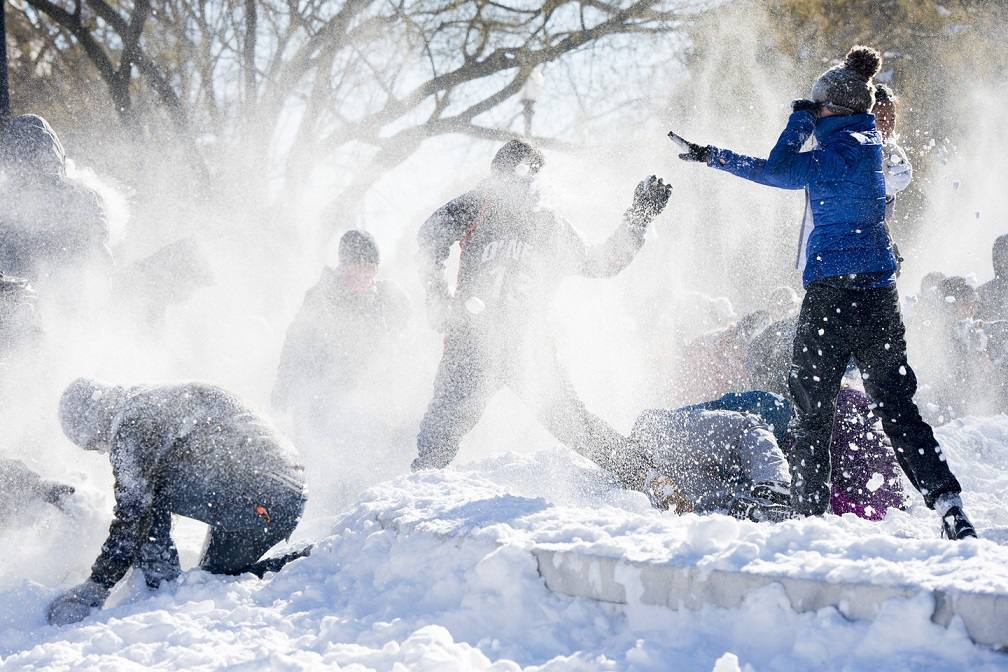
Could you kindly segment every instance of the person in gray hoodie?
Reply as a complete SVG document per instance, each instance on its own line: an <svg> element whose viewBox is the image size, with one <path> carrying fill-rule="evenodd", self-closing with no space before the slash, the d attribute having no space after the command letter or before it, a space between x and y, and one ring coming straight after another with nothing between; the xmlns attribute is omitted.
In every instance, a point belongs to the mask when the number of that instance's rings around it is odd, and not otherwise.
<svg viewBox="0 0 1008 672"><path fill-rule="evenodd" d="M650 454L653 467L645 481L645 488L657 509L673 509L680 513L725 513L739 519L757 521L778 521L793 517L790 501L791 478L788 463L770 428L758 416L730 411L683 408L679 409L651 409L643 412L637 419L629 437Z"/></svg>
<svg viewBox="0 0 1008 672"><path fill-rule="evenodd" d="M264 566L256 563L272 546L289 537L297 526L306 502L304 471L294 448L263 419L230 393L218 387L202 383L141 387L121 387L81 378L69 385L60 399L60 419L66 436L80 447L109 454L115 480L115 514L107 538L87 580L56 599L49 607L48 620L59 625L77 622L104 603L112 587L122 579L131 567L138 566L151 589L180 574L178 554L170 535L172 513L208 523L210 528L199 568L215 574L262 573Z"/></svg>

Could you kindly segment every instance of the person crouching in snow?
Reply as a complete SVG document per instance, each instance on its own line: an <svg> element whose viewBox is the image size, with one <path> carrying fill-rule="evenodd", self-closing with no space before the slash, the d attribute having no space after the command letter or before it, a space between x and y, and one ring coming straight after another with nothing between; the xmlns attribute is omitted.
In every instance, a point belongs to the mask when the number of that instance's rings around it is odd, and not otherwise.
<svg viewBox="0 0 1008 672"><path fill-rule="evenodd" d="M653 175L638 184L632 203L614 233L603 243L589 247L571 225L539 203L534 178L543 164L542 154L525 142L512 139L499 150L491 163L492 175L473 190L458 197L437 210L420 228L421 271L433 326L445 334L444 351L434 385L433 396L419 429L413 470L443 468L456 457L461 439L476 425L492 395L502 386L509 386L534 409L543 425L558 439L632 487L617 467L635 462L626 456L636 448L602 419L590 413L579 398L559 360L550 324L551 302L564 276L575 275L596 278L614 276L631 262L643 244L647 227L666 205L672 188ZM444 271L451 247L457 242L462 249L455 292L449 290Z"/></svg>
<svg viewBox="0 0 1008 672"><path fill-rule="evenodd" d="M883 142L870 111L876 100L872 79L882 65L878 51L858 45L850 50L843 63L823 72L813 87L810 100L795 101L789 121L767 160L745 156L723 149L691 143L670 132L670 138L682 147L681 160L695 161L761 184L788 189L805 189L812 227L804 227L799 259L804 261L803 280L806 291L795 339L789 386L796 405L797 427L792 467L794 506L803 515L822 515L830 505L831 468L829 447L837 392L849 360L853 355L904 471L921 492L927 505L939 512L943 535L955 540L977 535L963 509L959 485L931 429L913 401L918 382L907 360L905 332L895 280L897 261L885 221L886 191L883 170ZM813 150L802 152L801 147L814 135L818 144Z"/></svg>
<svg viewBox="0 0 1008 672"><path fill-rule="evenodd" d="M113 466L116 505L108 536L87 580L53 601L48 610L48 621L59 626L85 619L91 609L102 606L112 587L135 565L143 572L147 585L153 589L166 580L174 580L180 573L178 554L170 535L172 513L206 522L210 527L199 568L212 573L233 575L279 568L256 563L270 548L290 536L298 524L306 502L303 468L293 447L264 420L223 389L199 383L166 386L128 387L114 386L79 378L64 391L58 408L65 436L82 448L107 453Z"/></svg>
<svg viewBox="0 0 1008 672"><path fill-rule="evenodd" d="M680 513L725 513L739 519L757 521L779 521L793 517L790 502L790 477L787 461L768 426L757 416L728 410L680 409L652 409L640 414L629 437L649 451L654 467L645 480L645 489L658 509L673 509Z"/></svg>

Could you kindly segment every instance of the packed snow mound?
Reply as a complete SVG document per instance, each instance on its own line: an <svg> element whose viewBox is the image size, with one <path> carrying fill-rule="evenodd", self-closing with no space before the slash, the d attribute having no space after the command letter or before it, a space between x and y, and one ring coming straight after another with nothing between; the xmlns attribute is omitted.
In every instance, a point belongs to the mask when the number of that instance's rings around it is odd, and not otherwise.
<svg viewBox="0 0 1008 672"><path fill-rule="evenodd" d="M960 670L968 668L1008 669L1008 657L973 645L961 627L942 628L930 622L933 606L928 595L889 602L873 622L850 622L834 609L797 615L776 586L755 592L736 610L674 611L638 603L615 605L550 593L538 571L534 549L573 550L637 561L663 562L800 577L1008 593L1008 418L966 419L941 429L940 436L961 479L982 538L953 544L937 538L935 515L918 505L876 524L845 516L769 525L741 522L722 516L677 516L651 510L642 495L615 490L590 465L560 448L520 456L509 454L447 470L400 477L370 489L352 509L336 519L312 555L263 580L212 576L192 569L175 585L150 594L137 576L118 589L108 607L75 626L55 629L44 624L45 603L77 579L20 566L19 576L5 575L0 584L0 669L126 669L137 666L165 669L300 669L519 670L668 670L904 669ZM58 520L39 513L28 534L60 529ZM41 559L70 549L50 532ZM90 556L75 557L84 573ZM81 516L100 517L85 506Z"/></svg>

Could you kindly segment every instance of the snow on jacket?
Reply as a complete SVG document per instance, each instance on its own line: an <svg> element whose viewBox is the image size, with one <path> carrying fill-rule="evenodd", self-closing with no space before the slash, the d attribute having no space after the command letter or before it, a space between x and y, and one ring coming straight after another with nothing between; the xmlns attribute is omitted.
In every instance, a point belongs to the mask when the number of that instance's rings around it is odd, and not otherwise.
<svg viewBox="0 0 1008 672"><path fill-rule="evenodd" d="M316 285L307 291L302 306L287 330L273 393L273 405L278 408L285 408L296 398L310 398L352 388L370 368L382 364L376 360L387 356L386 346L405 329L409 314L408 299L398 286L379 280L369 291L353 291L341 280L338 270L326 267Z"/></svg>
<svg viewBox="0 0 1008 672"><path fill-rule="evenodd" d="M757 416L726 411L712 411L696 409L650 409L637 418L630 436L652 453L657 470L674 481L697 513L726 511L735 497L749 494L754 483L771 482L789 485L791 480L787 462L768 427Z"/></svg>
<svg viewBox="0 0 1008 672"><path fill-rule="evenodd" d="M881 520L889 509L902 507L905 499L899 469L892 446L882 430L879 420L871 412L869 398L862 392L852 389L841 389L836 401L836 410L830 447L833 483L831 494L831 507L835 514L853 513L859 517L871 520Z"/></svg>
<svg viewBox="0 0 1008 672"><path fill-rule="evenodd" d="M885 222L885 185L881 136L876 129L874 116L869 114L830 116L817 120L807 111L792 113L787 125L767 159L739 155L729 150L714 148L708 165L758 183L786 189L805 189L811 213L811 231L804 231L800 256L804 257L803 280L805 287L820 280L853 274L879 274L874 286L893 285L897 263ZM801 152L801 147L814 134L818 145L810 151Z"/></svg>
<svg viewBox="0 0 1008 672"><path fill-rule="evenodd" d="M459 242L461 253L456 288L452 299L455 313L483 332L499 330L502 324L534 324L543 317L563 278L572 274L595 278L613 276L629 265L644 242L644 228L635 226L626 217L605 243L588 246L572 226L550 209L540 206L533 190L519 187L507 178L494 177L485 181L476 189L454 199L437 210L420 228L418 238L421 256L421 271L427 291L450 299L443 271L452 245Z"/></svg>
<svg viewBox="0 0 1008 672"><path fill-rule="evenodd" d="M115 480L115 516L100 554L92 568L91 578L107 588L118 582L128 570L142 542L148 515L156 498L168 498L176 490L185 491L192 479L217 480L232 492L236 506L252 505L252 497L277 489L299 492L304 488L303 468L293 447L264 420L223 389L208 384L193 383L181 385L111 389L119 398L113 407L110 456Z"/></svg>

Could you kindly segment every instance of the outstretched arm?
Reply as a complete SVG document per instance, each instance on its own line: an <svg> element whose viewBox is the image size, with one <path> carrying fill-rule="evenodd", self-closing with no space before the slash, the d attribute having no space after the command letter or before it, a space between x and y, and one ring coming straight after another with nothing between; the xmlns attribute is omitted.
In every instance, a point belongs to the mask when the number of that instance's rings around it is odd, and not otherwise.
<svg viewBox="0 0 1008 672"><path fill-rule="evenodd" d="M673 133L668 136L687 151L679 156L684 160L704 162L710 166L760 184L787 189L800 189L806 187L817 164L824 158L821 151L802 152L801 148L812 134L815 127L815 118L809 110L801 109L792 113L787 125L767 159L762 159L739 154L732 151L711 146L702 147L683 140Z"/></svg>
<svg viewBox="0 0 1008 672"><path fill-rule="evenodd" d="M586 245L574 228L565 222L562 223L563 246L569 259L569 272L587 277L612 277L628 266L642 246L648 225L664 208L671 192L671 185L666 185L661 178L652 175L641 182L636 189L633 204L626 212L617 230L603 243L591 246Z"/></svg>

